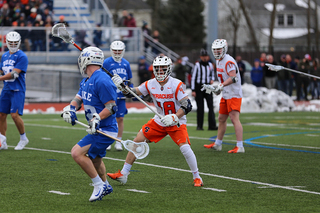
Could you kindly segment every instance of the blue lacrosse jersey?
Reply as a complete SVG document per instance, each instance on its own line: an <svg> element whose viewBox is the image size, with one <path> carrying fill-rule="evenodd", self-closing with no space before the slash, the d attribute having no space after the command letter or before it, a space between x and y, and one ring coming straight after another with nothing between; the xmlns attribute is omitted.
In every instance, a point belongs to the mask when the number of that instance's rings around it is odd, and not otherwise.
<svg viewBox="0 0 320 213"><path fill-rule="evenodd" d="M132 73L131 69L130 64L126 59L122 58L121 62L117 62L111 57L104 59L103 67L108 70L108 71L114 75L114 74L118 74L123 80L128 80L132 78ZM117 89L117 93L118 99L125 99L125 97L120 90ZM127 82L124 81L124 82L127 86ZM133 85L128 85L131 87L133 87Z"/></svg>
<svg viewBox="0 0 320 213"><path fill-rule="evenodd" d="M82 80L80 84L80 88L77 95L80 96L83 102L85 111L85 115L88 122L93 118L93 113L99 113L105 108L104 104L112 100L116 101L117 99L116 87L109 76L103 71L100 69L94 72L90 78L86 78ZM107 130L112 132L116 132L118 131L116 119L116 113L100 121L100 129Z"/></svg>
<svg viewBox="0 0 320 213"><path fill-rule="evenodd" d="M26 91L25 78L28 65L28 59L26 55L22 50L18 50L18 51L12 54L9 53L9 51L5 52L2 56L0 65L0 69L4 72L4 75L13 71L14 68L20 69L21 71L18 78L16 79L5 80L3 90L23 91L24 92Z"/></svg>

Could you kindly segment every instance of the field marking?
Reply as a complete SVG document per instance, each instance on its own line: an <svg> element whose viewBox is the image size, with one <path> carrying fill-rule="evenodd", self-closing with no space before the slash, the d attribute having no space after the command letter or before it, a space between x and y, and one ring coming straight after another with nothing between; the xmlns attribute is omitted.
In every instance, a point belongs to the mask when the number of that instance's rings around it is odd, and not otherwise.
<svg viewBox="0 0 320 213"><path fill-rule="evenodd" d="M213 191L222 192L226 192L226 190L213 188L207 188L203 187L202 189L204 189Z"/></svg>
<svg viewBox="0 0 320 213"><path fill-rule="evenodd" d="M256 181L249 180L238 178L229 177L221 175L211 174L209 173L199 172L199 174L213 177L242 182L266 186L294 191L296 191L306 193L320 195L320 192L316 192L307 190L297 189L292 187L284 186ZM181 169L172 167L157 165L148 163L136 162L134 163L137 164L154 167L159 168L167 169L191 173L191 171L189 170ZM67 154L72 154L69 152L55 150L41 149L37 148L25 147L24 149L34 150L38 151L42 151L58 153ZM108 157L104 157L103 159L105 159L124 162L126 160L122 159L112 158ZM14 147L12 146L7 146L10 147Z"/></svg>
<svg viewBox="0 0 320 213"><path fill-rule="evenodd" d="M129 191L141 193L150 193L152 192L142 191L144 190L130 189L126 189Z"/></svg>
<svg viewBox="0 0 320 213"><path fill-rule="evenodd" d="M58 191L57 191L51 190L53 191L48 191L49 193L53 193L61 195L70 195L70 193L66 193Z"/></svg>

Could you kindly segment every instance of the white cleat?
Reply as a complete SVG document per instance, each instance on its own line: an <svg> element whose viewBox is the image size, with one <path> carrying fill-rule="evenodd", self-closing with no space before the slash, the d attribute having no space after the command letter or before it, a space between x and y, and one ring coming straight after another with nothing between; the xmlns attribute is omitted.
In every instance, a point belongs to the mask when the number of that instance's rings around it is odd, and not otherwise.
<svg viewBox="0 0 320 213"><path fill-rule="evenodd" d="M216 144L211 148L217 151L221 151L222 149L222 145L218 145Z"/></svg>
<svg viewBox="0 0 320 213"><path fill-rule="evenodd" d="M127 174L122 174L120 170L116 173L107 173L107 174L110 178L119 182L123 184L126 184L129 173Z"/></svg>
<svg viewBox="0 0 320 213"><path fill-rule="evenodd" d="M105 149L108 151L112 150L111 149L111 145L110 145Z"/></svg>
<svg viewBox="0 0 320 213"><path fill-rule="evenodd" d="M8 148L6 141L6 137L2 135L0 135L0 143L1 147L0 145L0 150L7 150Z"/></svg>
<svg viewBox="0 0 320 213"><path fill-rule="evenodd" d="M29 142L28 138L27 140L20 140L18 144L14 149L17 150L22 150Z"/></svg>
<svg viewBox="0 0 320 213"><path fill-rule="evenodd" d="M121 142L116 141L116 142L115 146L114 146L117 151L122 151L123 150Z"/></svg>
<svg viewBox="0 0 320 213"><path fill-rule="evenodd" d="M106 194L107 189L107 185L104 183L102 184L98 184L94 185L93 184L94 188L93 192L89 200L91 202L98 200L101 200Z"/></svg>

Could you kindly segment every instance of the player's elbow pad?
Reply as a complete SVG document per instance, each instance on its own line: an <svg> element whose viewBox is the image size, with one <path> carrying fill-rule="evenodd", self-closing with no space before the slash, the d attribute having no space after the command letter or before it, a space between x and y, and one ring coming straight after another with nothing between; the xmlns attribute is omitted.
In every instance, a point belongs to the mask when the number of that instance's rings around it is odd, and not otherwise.
<svg viewBox="0 0 320 213"><path fill-rule="evenodd" d="M192 109L192 105L190 99L184 99L180 102L181 106L181 108L184 112L186 116Z"/></svg>
<svg viewBox="0 0 320 213"><path fill-rule="evenodd" d="M11 74L12 79L17 79L19 77L19 73L16 71L12 71Z"/></svg>

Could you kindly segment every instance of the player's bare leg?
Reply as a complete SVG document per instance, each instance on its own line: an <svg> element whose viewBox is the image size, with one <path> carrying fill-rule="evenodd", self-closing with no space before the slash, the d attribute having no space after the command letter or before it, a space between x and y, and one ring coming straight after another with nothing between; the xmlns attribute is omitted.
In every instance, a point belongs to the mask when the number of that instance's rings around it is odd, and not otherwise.
<svg viewBox="0 0 320 213"><path fill-rule="evenodd" d="M121 140L122 140L122 137L124 129L124 118L122 117L118 117L116 118L118 125L118 134L117 138ZM116 141L115 144L115 149L119 151L122 151L123 150L121 142Z"/></svg>
<svg viewBox="0 0 320 213"><path fill-rule="evenodd" d="M223 150L222 149L222 142L224 135L226 131L227 125L227 120L229 115L223 114L219 114L218 119L219 123L218 128L218 132L217 137L215 141L215 142L210 144L204 145L205 148L212 149L219 151Z"/></svg>
<svg viewBox="0 0 320 213"><path fill-rule="evenodd" d="M6 118L7 120L7 114L3 113L0 113L0 133L5 136L6 134L7 127L7 123Z"/></svg>
<svg viewBox="0 0 320 213"><path fill-rule="evenodd" d="M26 136L25 130L24 123L22 119L18 113L18 109L15 113L11 113L11 116L20 134L20 140L16 147L15 146L15 150L22 150L29 142L28 138Z"/></svg>
<svg viewBox="0 0 320 213"><path fill-rule="evenodd" d="M98 174L104 183L106 180L106 168L104 162L103 163L102 158L98 157L96 157L96 158L92 160L94 166Z"/></svg>

